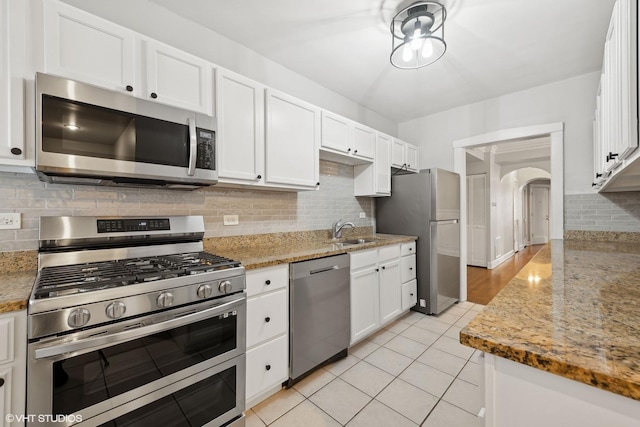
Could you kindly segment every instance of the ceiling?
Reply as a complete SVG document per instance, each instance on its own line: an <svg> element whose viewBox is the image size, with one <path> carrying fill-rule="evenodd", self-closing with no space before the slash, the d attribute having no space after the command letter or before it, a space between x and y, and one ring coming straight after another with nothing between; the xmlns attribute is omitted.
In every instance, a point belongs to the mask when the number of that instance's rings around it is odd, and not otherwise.
<svg viewBox="0 0 640 427"><path fill-rule="evenodd" d="M467 163L483 162L487 157L487 153L494 152L494 162L506 171L513 170L533 165L537 167L544 164L548 170L550 166L550 137L548 136L501 142L467 150Z"/></svg>
<svg viewBox="0 0 640 427"><path fill-rule="evenodd" d="M296 72L390 119L399 122L601 69L604 40L614 0L441 0L449 12L445 27L446 53L438 62L418 70L398 70L389 63L391 40L389 23L401 0L179 0L151 0L175 13L209 28ZM412 2L403 1L402 6Z"/></svg>

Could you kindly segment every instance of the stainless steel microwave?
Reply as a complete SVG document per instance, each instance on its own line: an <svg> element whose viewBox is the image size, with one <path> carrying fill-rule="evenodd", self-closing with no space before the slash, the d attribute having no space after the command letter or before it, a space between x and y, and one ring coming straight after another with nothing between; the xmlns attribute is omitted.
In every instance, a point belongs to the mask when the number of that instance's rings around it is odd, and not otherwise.
<svg viewBox="0 0 640 427"><path fill-rule="evenodd" d="M128 186L151 186L179 189L193 189L217 183L218 176L216 164L215 118L165 105L68 79L39 73L36 76L36 172L41 180L56 183Z"/></svg>

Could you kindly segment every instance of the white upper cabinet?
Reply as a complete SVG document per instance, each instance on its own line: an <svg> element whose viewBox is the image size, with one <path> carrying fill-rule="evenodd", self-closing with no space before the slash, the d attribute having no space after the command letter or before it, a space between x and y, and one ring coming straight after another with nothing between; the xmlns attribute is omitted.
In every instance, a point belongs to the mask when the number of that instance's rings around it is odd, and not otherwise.
<svg viewBox="0 0 640 427"><path fill-rule="evenodd" d="M321 157L324 159L341 163L353 164L372 163L375 153L375 130L346 118L323 110L322 115L321 152Z"/></svg>
<svg viewBox="0 0 640 427"><path fill-rule="evenodd" d="M269 184L307 189L317 188L319 184L319 152L321 131L320 126L321 121L319 108L273 89L266 89L266 140L265 151L266 159L265 182Z"/></svg>
<svg viewBox="0 0 640 427"><path fill-rule="evenodd" d="M10 0L0 0L0 161L0 168L12 171L22 171L27 167L34 166L35 153L33 147L25 145L25 109L24 104L26 37L26 2Z"/></svg>
<svg viewBox="0 0 640 427"><path fill-rule="evenodd" d="M399 139L393 137L391 152L391 166L395 168L407 170L413 172L418 172L419 169L418 164L418 148L415 146Z"/></svg>
<svg viewBox="0 0 640 427"><path fill-rule="evenodd" d="M638 77L637 62L638 54L637 1L629 0L616 0L605 41L602 73L597 95L593 127L594 161L593 186L602 190L607 189L615 191L634 190L640 189L640 165L638 147L638 110L637 101Z"/></svg>
<svg viewBox="0 0 640 427"><path fill-rule="evenodd" d="M145 40L146 77L146 97L162 103L212 115L212 67L207 61L167 45L151 40Z"/></svg>
<svg viewBox="0 0 640 427"><path fill-rule="evenodd" d="M217 117L218 121L217 140L219 176L219 182L256 184L263 180L264 174L264 86L242 76L223 69L218 69L216 73Z"/></svg>
<svg viewBox="0 0 640 427"><path fill-rule="evenodd" d="M211 65L206 61L167 45L149 39L133 31L63 3L55 1L46 1L44 5L44 72L82 81L112 90L127 92L137 97L211 115L213 94L212 89Z"/></svg>
<svg viewBox="0 0 640 427"><path fill-rule="evenodd" d="M354 165L354 196L389 196L391 193L391 164L390 166L391 145L392 137L376 131L375 144L375 160L373 164Z"/></svg>
<svg viewBox="0 0 640 427"><path fill-rule="evenodd" d="M135 95L142 96L142 89L137 80L135 63L136 49L136 33L118 25L63 3L55 1L46 1L44 5L44 72L83 81L113 90L131 92Z"/></svg>

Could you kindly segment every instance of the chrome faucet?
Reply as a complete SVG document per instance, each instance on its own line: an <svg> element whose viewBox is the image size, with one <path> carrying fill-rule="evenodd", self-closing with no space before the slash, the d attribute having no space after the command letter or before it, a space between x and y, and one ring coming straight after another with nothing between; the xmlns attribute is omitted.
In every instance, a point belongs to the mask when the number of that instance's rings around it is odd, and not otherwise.
<svg viewBox="0 0 640 427"><path fill-rule="evenodd" d="M355 228L355 224L353 222L349 222L341 223L342 219L341 219L332 224L332 237L333 239L337 239L341 237L341 233L342 229L346 226L348 226L352 228Z"/></svg>

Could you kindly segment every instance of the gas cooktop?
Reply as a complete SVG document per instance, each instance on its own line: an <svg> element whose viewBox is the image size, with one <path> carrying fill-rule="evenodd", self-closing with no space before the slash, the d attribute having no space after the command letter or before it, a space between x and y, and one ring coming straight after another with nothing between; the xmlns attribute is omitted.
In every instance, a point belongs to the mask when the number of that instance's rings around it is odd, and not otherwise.
<svg viewBox="0 0 640 427"><path fill-rule="evenodd" d="M34 299L39 299L74 294L143 283L189 275L219 271L240 266L239 262L204 252L195 252L160 256L142 257L118 260L49 267L41 269L33 295Z"/></svg>

